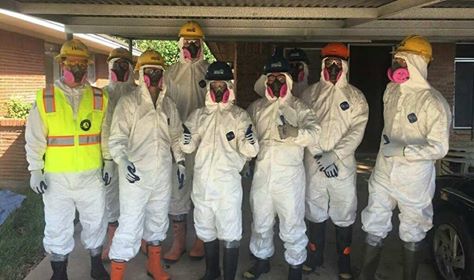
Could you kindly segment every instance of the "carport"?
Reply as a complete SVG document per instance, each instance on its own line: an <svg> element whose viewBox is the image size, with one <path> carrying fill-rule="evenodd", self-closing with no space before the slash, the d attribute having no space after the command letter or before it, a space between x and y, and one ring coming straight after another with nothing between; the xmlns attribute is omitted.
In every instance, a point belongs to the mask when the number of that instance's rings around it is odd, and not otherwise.
<svg viewBox="0 0 474 280"><path fill-rule="evenodd" d="M87 33L113 35L132 41L136 39L176 39L179 28L186 21L191 19L199 22L205 31L206 41L216 58L232 63L236 76L236 81L238 104L245 107L258 97L253 91L254 82L260 74L265 61L276 47L287 49L295 47L304 48L310 59L310 83L319 80L320 64L319 51L326 42L337 41L348 43L351 51L351 61L350 82L360 88L367 97L370 108L370 118L360 152L376 153L383 123L382 116L382 96L387 80L384 73L390 62L390 52L395 44L407 35L416 34L425 36L433 43L434 59L429 69L429 81L436 88L441 91L451 105L454 120L451 136L452 141L464 141L472 139L474 55L474 1L368 0L289 0L283 1L269 0L96 0L2 0L0 8L11 10L64 24L69 37L75 33ZM381 274L386 279L398 279L400 250L395 227L388 243ZM203 269L204 263L192 263L187 261L170 268L176 279L187 279L197 277ZM242 241L241 262L238 270L243 271L249 263L248 246L250 216L248 204L248 197L244 197L245 237ZM86 277L88 259L85 252L77 251L71 260L71 280ZM261 279L285 279L286 266L281 255L282 247L278 242L273 274ZM327 247L328 264L319 275L320 279L333 279L335 267L334 244ZM366 174L359 177L359 208L366 205ZM357 225L354 235L354 265L358 264L357 259L362 238L361 226ZM43 261L38 271L26 279L46 279L49 274L48 262ZM139 256L135 262L136 274L129 279L146 279L143 267L143 256ZM435 276L427 263L422 270L423 279L431 279ZM304 279L314 279L318 276L313 275ZM244 187L248 187L249 181L244 181ZM472 74L457 75L462 72Z"/></svg>

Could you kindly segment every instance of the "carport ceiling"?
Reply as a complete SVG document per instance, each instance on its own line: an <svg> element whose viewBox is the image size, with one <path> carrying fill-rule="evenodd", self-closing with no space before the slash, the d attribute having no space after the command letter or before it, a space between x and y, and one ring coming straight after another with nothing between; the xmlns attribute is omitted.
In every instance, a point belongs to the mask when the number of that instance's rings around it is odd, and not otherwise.
<svg viewBox="0 0 474 280"><path fill-rule="evenodd" d="M408 34L415 33L426 36L435 41L474 41L474 1L372 0L368 1L356 0L288 0L284 1L270 0L119 0L72 0L68 1L54 0L1 0L0 8L10 9L19 12L63 23L66 27L66 31L72 33L94 33L115 35L130 38L176 39L180 26L188 19L195 19L203 26L208 40L217 41L223 40L250 41L325 41L330 40L353 41L367 41L398 40Z"/></svg>

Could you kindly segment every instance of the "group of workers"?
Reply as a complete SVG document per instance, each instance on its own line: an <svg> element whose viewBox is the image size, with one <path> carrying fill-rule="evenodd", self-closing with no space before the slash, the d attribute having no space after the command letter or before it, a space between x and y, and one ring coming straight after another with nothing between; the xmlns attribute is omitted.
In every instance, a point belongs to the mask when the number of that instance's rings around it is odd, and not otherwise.
<svg viewBox="0 0 474 280"><path fill-rule="evenodd" d="M289 280L302 279L303 272L311 273L323 264L327 219L335 224L338 279L354 279L351 269L351 242L357 207L355 150L362 141L369 111L364 94L347 81L349 50L343 43L329 43L322 50L322 66L320 82L308 86L308 60L302 49L291 50L286 56L272 55L254 87L261 97L244 110L236 105L232 70L228 64L218 61L209 65L203 58L204 35L199 25L191 20L182 27L179 34L179 61L168 68L159 52L148 50L141 54L135 66L131 53L124 49L114 49L108 57L109 85L102 89L92 87L87 81L87 66L93 62L86 46L75 38L64 43L57 58L62 70L62 78L38 92L27 122L26 145L32 189L43 196L45 217L44 246L50 257L54 280L67 280L68 255L74 248L74 218L77 209L82 227L81 240L91 257L91 278L96 279L124 279L127 263L141 250L147 255L147 272L155 280L172 279L161 263L161 259L171 263L178 261L186 250L186 219L193 206L196 238L189 255L194 258L205 258L206 268L203 280L220 279L220 240L223 245L223 280L235 280L242 234L242 198L241 173L255 165L250 195L250 203L253 216L250 249L255 261L243 275L244 279L256 279L270 271L270 259L274 253L273 234L276 215L279 221L279 235L284 244ZM384 127L375 168L369 180L369 203L362 213L363 229L367 234L359 279L374 279L384 239L391 230L391 215L397 205L400 211L399 235L404 244L404 279L416 279L418 253L426 233L432 226L432 203L435 173L434 162L448 152L450 112L447 102L427 81L427 68L432 58L431 45L424 37L410 35L398 45L387 73L390 81L384 94ZM172 222L173 242L168 252L163 253L161 245L169 228L169 216ZM110 275L104 267L103 261L111 261Z"/></svg>

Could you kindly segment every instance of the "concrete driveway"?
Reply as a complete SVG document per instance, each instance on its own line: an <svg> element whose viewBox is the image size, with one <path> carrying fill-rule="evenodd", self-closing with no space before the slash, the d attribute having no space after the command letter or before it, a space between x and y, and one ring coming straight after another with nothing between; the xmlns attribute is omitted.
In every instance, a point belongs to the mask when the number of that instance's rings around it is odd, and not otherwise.
<svg viewBox="0 0 474 280"><path fill-rule="evenodd" d="M398 237L398 217L395 213L393 220L394 224L393 232L386 240L381 263L377 275L377 279L390 280L397 280L402 279L402 254L401 243ZM77 225L75 233L76 247L69 259L68 274L70 280L90 279L90 262L88 254L82 247L79 236L81 225ZM241 275L251 264L250 252L248 247L250 235L251 214L248 200L250 181L244 179L244 201L243 205L244 221L244 232L241 244L239 266L237 279L242 279ZM303 279L311 279L330 280L337 279L337 269L335 247L335 237L334 228L331 224L328 229L325 257L325 264L317 272L303 277ZM186 280L199 279L205 268L205 261L192 261L185 254L180 262L165 268L171 275L173 280ZM283 253L283 246L277 234L275 234L276 253L271 262L272 271L259 279L266 280L286 280L288 267L284 260ZM145 266L146 261L145 256L140 253L127 265L126 279L141 280L152 279L146 275ZM360 223L360 214L354 228L352 252L352 264L356 271L360 264L362 246L364 238ZM48 258L46 258L24 279L29 280L48 280L51 276L51 270ZM358 191L359 205L358 215L367 204L367 187L368 173L360 173L358 179ZM419 270L418 279L437 279L432 267L432 262L427 251ZM188 248L192 246L193 239L192 234L188 234ZM166 240L163 247L168 248L171 240ZM188 218L188 225L191 225L192 220Z"/></svg>

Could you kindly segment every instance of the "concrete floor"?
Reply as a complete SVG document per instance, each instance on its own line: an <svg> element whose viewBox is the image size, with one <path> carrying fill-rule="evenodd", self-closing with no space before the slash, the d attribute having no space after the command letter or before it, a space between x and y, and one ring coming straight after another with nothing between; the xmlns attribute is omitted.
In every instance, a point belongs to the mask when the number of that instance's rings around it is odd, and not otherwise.
<svg viewBox="0 0 474 280"><path fill-rule="evenodd" d="M394 230L386 240L381 262L377 275L377 279L390 280L402 279L401 254L401 244L398 238L398 217L394 214ZM248 198L250 182L244 179L244 202L243 207L244 221L243 238L241 244L239 265L237 279L242 279L242 274L251 264L250 252L248 247L250 235L251 215ZM87 252L83 249L79 239L80 228L78 224L75 233L76 247L69 259L68 274L70 280L89 279L90 263ZM328 280L337 279L337 273L335 247L334 228L331 224L328 229L325 256L325 264L317 272L303 277L304 280L313 279ZM171 274L173 280L180 280L199 279L205 268L205 261L192 261L185 254L181 261L170 266L166 266L166 270ZM276 233L275 240L276 252L271 261L272 271L259 279L265 280L287 279L287 267L283 255L283 245ZM145 267L146 259L140 252L128 265L126 279L140 280L151 279L146 274ZM354 228L352 252L352 263L355 272L360 264L361 252L364 236L360 223L360 214ZM47 257L24 279L29 280L46 280L51 278L51 268ZM359 207L358 215L367 204L367 187L368 173L360 173L358 179L358 188ZM432 261L426 252L419 270L418 279L428 280L437 279L432 267ZM188 234L188 249L193 244L193 234ZM171 240L166 240L164 247L168 249ZM191 229L191 218L188 223Z"/></svg>

